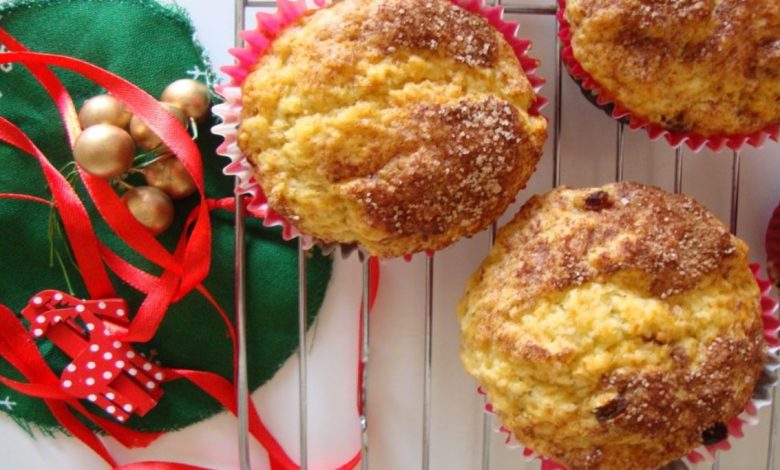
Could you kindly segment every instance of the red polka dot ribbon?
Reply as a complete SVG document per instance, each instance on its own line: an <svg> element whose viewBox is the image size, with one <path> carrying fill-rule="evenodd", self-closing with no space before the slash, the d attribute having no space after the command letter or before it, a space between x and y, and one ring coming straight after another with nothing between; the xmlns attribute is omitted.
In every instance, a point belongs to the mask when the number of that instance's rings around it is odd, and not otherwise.
<svg viewBox="0 0 780 470"><path fill-rule="evenodd" d="M64 391L75 398L88 400L104 410L119 422L125 422L132 413L143 416L154 407L163 394L160 384L166 376L162 369L136 352L129 344L121 340L130 324L128 317L128 306L123 299L81 300L60 291L46 290L33 297L21 313L30 323L29 329L35 338L46 336L72 359L60 376L60 385Z"/></svg>

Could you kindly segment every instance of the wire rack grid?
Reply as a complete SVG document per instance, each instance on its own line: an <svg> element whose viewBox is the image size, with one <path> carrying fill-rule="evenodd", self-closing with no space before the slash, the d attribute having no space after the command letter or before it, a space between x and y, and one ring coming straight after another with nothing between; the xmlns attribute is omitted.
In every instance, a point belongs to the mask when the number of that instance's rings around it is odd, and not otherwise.
<svg viewBox="0 0 780 470"><path fill-rule="evenodd" d="M548 1L541 3L530 0L486 0L491 4L504 6L504 15L521 23L520 34L526 36L526 23L536 24L536 29L531 28L535 49L543 41L547 42L549 53L542 60L547 63L543 76L549 80L542 93L551 100L545 112L550 121L551 135L543 159L545 171L540 168L526 192L545 190L561 185L564 156L574 155L571 160L572 174L588 173L588 166L593 164L593 157L579 158L576 138L571 152L563 149L562 140L565 129L564 102L583 99L563 89L573 85L562 71L555 5ZM751 150L729 152L729 167L722 167L725 156L692 155L681 147L673 150L664 142L649 144L642 132L630 137L639 154L652 154L656 162L644 165L633 162L633 179L667 187L677 193L684 191L685 174L686 166L692 165L692 174L713 163L708 158L719 159L720 170L716 172L725 177L729 189L726 209L715 212L728 220L732 233L738 233L739 223L743 161L742 154ZM421 469L450 468L436 462L432 455L432 410L435 404L433 391L434 369L434 297L437 292L435 264L436 255L426 257L424 264L424 297L421 302L423 319L421 427L418 464ZM242 200L238 197L236 207L236 282L237 328L240 342L238 379L239 416L238 425L240 462L242 470L251 468L248 447L247 427L249 391L247 387L245 306L244 229ZM601 184L609 180L622 181L627 171L627 142L629 138L624 125L600 115L600 130L593 135L583 134L599 141L596 171L585 180ZM308 446L308 384L306 318L306 260L304 247L299 243L299 342L298 363L300 450L297 459L302 469L309 469ZM503 453L503 437L495 432L496 419L488 413L482 413L477 446L478 455L462 468L477 468L481 470L524 469L538 468L538 461L524 464L520 453L514 452L509 458L495 459L496 454ZM778 470L780 464L774 456L778 437L778 408L774 401L770 410L761 417L763 424L755 439L763 439L765 452L751 452L725 463L720 454L710 468L728 470L758 469ZM369 450L376 442L369 440L372 403L369 393L371 366L369 358L370 321L368 303L363 301L361 314L362 336L360 359L363 364L363 386L360 397L364 413L359 417L361 432L361 468L399 468L369 457ZM275 10L277 2L262 0L235 0L235 40L238 48L244 43L238 33L244 29L248 9ZM367 300L369 293L370 263L363 259L361 297ZM485 252L493 244L497 227L507 216L487 229ZM777 143L769 143L764 153L780 154ZM673 154L673 172L670 176L658 166L669 167L669 154ZM757 234L763 227L750 227L753 239L762 239ZM763 249L754 246L754 260L758 261ZM586 119L574 115L573 121L580 124ZM605 132L606 126L612 126L613 134ZM756 191L750 191L750 199L755 199ZM525 201L522 193L517 201Z"/></svg>

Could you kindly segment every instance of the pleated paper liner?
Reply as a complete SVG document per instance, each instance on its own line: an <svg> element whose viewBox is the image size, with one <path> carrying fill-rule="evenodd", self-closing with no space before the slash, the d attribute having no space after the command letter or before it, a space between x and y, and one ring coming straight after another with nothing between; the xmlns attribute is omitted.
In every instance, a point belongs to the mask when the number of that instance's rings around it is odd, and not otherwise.
<svg viewBox="0 0 780 470"><path fill-rule="evenodd" d="M558 0L558 13L559 29L558 34L561 40L562 50L562 61L570 75L580 87L588 100L606 112L615 119L628 124L632 130L645 129L651 140L656 140L662 137L673 147L678 147L684 144L694 151L699 151L705 146L714 151L718 151L727 148L734 150L739 150L747 145L759 148L766 142L767 138L777 141L780 137L780 123L772 125L750 134L703 136L695 133L677 132L650 122L634 114L620 103L610 92L602 87L581 65L574 56L571 43L571 33L569 24L565 17L566 0Z"/></svg>
<svg viewBox="0 0 780 470"><path fill-rule="evenodd" d="M253 66L271 47L274 39L287 27L320 8L328 8L332 3L325 0L314 0L315 8L309 8L304 0L278 0L276 13L257 13L257 27L239 33L245 42L244 48L235 48L228 51L238 60L235 65L222 67L222 71L230 77L230 82L216 87L217 92L225 101L213 108L213 113L221 118L222 123L213 127L212 132L223 137L224 141L218 148L217 153L229 158L231 162L223 169L226 175L238 178L237 194L245 194L251 197L247 208L250 213L263 218L265 227L281 227L283 239L288 240L296 238L303 240L306 249L318 244L325 252L331 252L338 247L345 256L356 250L361 251L357 244L345 245L328 244L302 233L288 221L269 206L267 198L254 175L255 170L237 145L238 130L242 109L242 84L250 73ZM483 16L495 29L499 31L512 48L520 65L536 94L536 98L528 112L538 117L547 100L538 93L545 81L535 74L540 61L527 55L532 45L530 40L516 37L519 24L503 20L503 6L486 7L483 0L448 0L467 11ZM413 253L404 257L410 260Z"/></svg>
<svg viewBox="0 0 780 470"><path fill-rule="evenodd" d="M758 422L758 410L771 404L773 388L777 382L777 371L780 366L780 340L777 335L780 330L780 321L777 317L778 302L771 297L772 283L759 277L760 265L751 263L751 269L761 292L761 302L764 337L768 346L768 360L757 383L751 398L745 406L743 412L730 420L721 427L717 426L705 432L705 443L691 452L684 458L672 462L658 470L692 470L702 468L709 468L714 461L717 453L729 450L734 439L743 438L743 426L755 426ZM542 463L542 470L566 470L566 467L542 456L523 445L509 429L499 425L494 431L501 434L506 445L510 448L519 450L527 462L538 458ZM492 405L485 404L485 413L494 414ZM486 395L481 387L477 389L480 395Z"/></svg>

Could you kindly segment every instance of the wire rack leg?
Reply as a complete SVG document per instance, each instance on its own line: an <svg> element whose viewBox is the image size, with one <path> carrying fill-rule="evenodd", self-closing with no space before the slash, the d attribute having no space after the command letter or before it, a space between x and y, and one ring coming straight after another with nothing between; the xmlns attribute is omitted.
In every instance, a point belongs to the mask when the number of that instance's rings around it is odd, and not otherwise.
<svg viewBox="0 0 780 470"><path fill-rule="evenodd" d="M308 309L307 288L307 253L304 248L303 241L299 238L298 245L298 306L299 346L298 350L299 370L299 406L300 470L308 469L308 412L307 393L308 389L307 342L307 313Z"/></svg>
<svg viewBox="0 0 780 470"><path fill-rule="evenodd" d="M491 456L492 416L485 411L485 407L488 403L487 395L483 395L482 400L482 444L481 463L480 465L482 470L489 470L490 468Z"/></svg>
<svg viewBox="0 0 780 470"><path fill-rule="evenodd" d="M433 307L434 259L434 255L430 254L426 258L424 330L424 372L423 395L423 422L422 445L422 470L428 470L430 466L430 448L432 392L432 341Z"/></svg>
<svg viewBox="0 0 780 470"><path fill-rule="evenodd" d="M485 412L485 407L488 403L488 398L485 393L482 400L483 409L482 410L482 443L481 466L481 470L489 470L490 466L491 456L492 418L492 414ZM496 237L497 223L493 222L488 230L489 245L490 249L494 245Z"/></svg>
<svg viewBox="0 0 780 470"><path fill-rule="evenodd" d="M615 180L619 182L624 180L624 124L618 121L616 131L616 157Z"/></svg>
<svg viewBox="0 0 780 470"><path fill-rule="evenodd" d="M779 387L775 385L772 396L769 437L768 448L767 463L766 470L775 470L775 453L778 439L780 439L778 435L778 421L780 421L780 407L776 405L779 398L778 391Z"/></svg>
<svg viewBox="0 0 780 470"><path fill-rule="evenodd" d="M369 321L370 299L370 257L365 256L363 260L362 283L361 333L360 357L361 365L360 407L361 411L360 421L361 433L361 470L367 470L369 461L368 420L368 405L367 400L369 348Z"/></svg>
<svg viewBox="0 0 780 470"><path fill-rule="evenodd" d="M740 178L741 156L739 151L734 151L732 157L732 169L731 190L730 213L730 231L732 234L737 235L737 230L739 203ZM711 470L720 470L720 453L716 451L715 461L712 465Z"/></svg>
<svg viewBox="0 0 780 470"><path fill-rule="evenodd" d="M250 463L248 441L249 391L247 366L245 286L245 272L244 255L245 251L244 238L245 225L243 217L244 207L242 198L236 198L235 228L235 286L236 324L238 348L237 369L237 410L238 426L239 460L241 470L250 470Z"/></svg>
<svg viewBox="0 0 780 470"><path fill-rule="evenodd" d="M491 454L492 422L492 417L489 413L485 412L485 408L488 403L487 395L485 394L482 398L482 428L481 457L480 466L481 470L490 470ZM489 248L492 248L495 241L495 236L497 228L497 223L493 222L488 230ZM495 0L494 5L502 5L503 0Z"/></svg>
<svg viewBox="0 0 780 470"><path fill-rule="evenodd" d="M244 201L240 196L236 196L235 213L235 225L234 229L235 239L234 264L235 282L235 309L238 350L236 378L237 396L238 441L239 462L241 470L250 470L248 427L249 405L249 391L247 365L245 283L246 279L244 234L245 230L244 215ZM234 30L236 47L240 47L243 42L239 34L244 27L246 0L236 0L234 4ZM240 182L237 178L235 184L237 189Z"/></svg>
<svg viewBox="0 0 780 470"><path fill-rule="evenodd" d="M730 212L730 230L732 234L737 234L739 203L740 181L741 157L740 152L734 150L732 161L731 201Z"/></svg>
<svg viewBox="0 0 780 470"><path fill-rule="evenodd" d="M561 120L562 114L562 55L560 39L556 33L555 38L555 87L554 96L555 106L554 111L553 162L553 172L552 185L554 189L560 185L561 173L561 160L560 156L561 150L561 134L562 124ZM555 30L557 32L559 28L559 22L556 15Z"/></svg>
<svg viewBox="0 0 780 470"><path fill-rule="evenodd" d="M683 178L683 171L684 155L682 145L675 150L675 163L674 186L674 193L678 194L682 192Z"/></svg>

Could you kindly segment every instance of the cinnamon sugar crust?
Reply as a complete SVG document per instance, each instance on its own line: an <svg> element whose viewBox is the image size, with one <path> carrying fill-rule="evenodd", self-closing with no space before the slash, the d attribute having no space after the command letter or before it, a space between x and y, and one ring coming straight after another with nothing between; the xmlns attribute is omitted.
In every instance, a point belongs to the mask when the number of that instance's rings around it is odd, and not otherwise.
<svg viewBox="0 0 780 470"><path fill-rule="evenodd" d="M602 274L614 273L621 270L639 270L645 274L650 293L663 299L692 287L704 275L711 272L736 250L733 238L725 227L698 203L686 195L670 195L659 189L632 183L623 183L588 192L583 191L580 197L557 202L571 204L576 212L563 216L574 225L558 238L551 241L543 232L546 228L541 224L503 240L508 249L521 246L536 263L520 262L514 275L524 278L528 291L521 296L530 299L552 289L563 289L584 283ZM535 213L546 200L536 197L526 204L518 217ZM572 194L561 191L560 196Z"/></svg>
<svg viewBox="0 0 780 470"><path fill-rule="evenodd" d="M344 186L348 193L364 204L367 217L372 225L404 235L422 234L428 236L441 235L458 226L469 231L479 230L483 221L497 219L505 208L502 202L508 194L515 194L523 182L515 177L519 169L523 175L533 172L533 163L523 156L533 153L539 143L518 124L517 110L507 103L491 97L476 102L467 100L443 105L426 104L415 108L410 119L404 121L408 128L401 133L406 141L405 151L378 171L373 179L359 179Z"/></svg>
<svg viewBox="0 0 780 470"><path fill-rule="evenodd" d="M747 134L780 122L780 9L774 0L567 0L565 15L571 26L573 51L576 59L589 74L621 104L645 120L676 132L690 132L705 136Z"/></svg>
<svg viewBox="0 0 780 470"><path fill-rule="evenodd" d="M481 230L500 215L533 173L547 135L545 118L528 114L536 96L509 44L485 19L443 0L345 0L313 13L280 35L243 84L243 114L238 143L256 169L256 176L269 200L269 205L304 233L330 243L359 243L371 254L388 257L441 248Z"/></svg>
<svg viewBox="0 0 780 470"><path fill-rule="evenodd" d="M752 393L767 356L761 318L760 293L748 265L747 247L692 198L633 183L617 183L598 188L576 190L561 188L529 200L511 223L499 232L495 247L470 280L459 310L462 333L461 356L466 369L480 381L502 422L527 446L574 469L616 470L625 468L654 470L702 445L703 434L740 413Z"/></svg>
<svg viewBox="0 0 780 470"><path fill-rule="evenodd" d="M399 47L407 47L418 50L429 50L452 58L456 61L471 66L492 66L498 59L498 37L492 27L482 18L472 14L461 8L454 8L447 2L424 0L386 0L372 5L368 19L364 25L363 31L382 48L391 53Z"/></svg>

